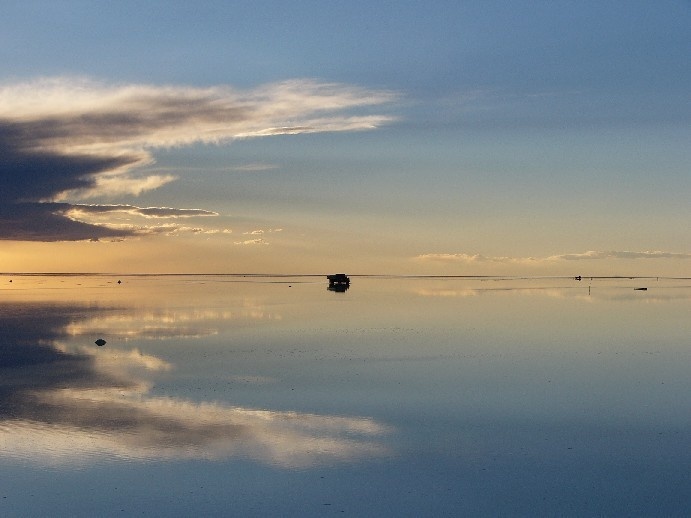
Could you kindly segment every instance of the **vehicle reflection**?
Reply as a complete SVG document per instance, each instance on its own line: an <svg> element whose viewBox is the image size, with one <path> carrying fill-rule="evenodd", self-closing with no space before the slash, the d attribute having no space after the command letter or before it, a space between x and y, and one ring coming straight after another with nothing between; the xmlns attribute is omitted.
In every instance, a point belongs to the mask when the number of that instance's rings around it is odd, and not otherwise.
<svg viewBox="0 0 691 518"><path fill-rule="evenodd" d="M330 285L327 287L327 291L331 291L339 293L343 293L347 291L350 287L350 285L348 284L333 284L335 285Z"/></svg>

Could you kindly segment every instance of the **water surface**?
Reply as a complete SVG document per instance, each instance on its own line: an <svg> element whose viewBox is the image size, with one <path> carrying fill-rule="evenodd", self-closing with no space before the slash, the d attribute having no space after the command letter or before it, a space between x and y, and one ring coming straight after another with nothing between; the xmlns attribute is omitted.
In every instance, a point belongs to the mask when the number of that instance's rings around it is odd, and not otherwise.
<svg viewBox="0 0 691 518"><path fill-rule="evenodd" d="M53 515L78 516L137 514L153 516L222 515L436 515L683 516L691 507L691 383L690 379L691 281L664 279L501 279L353 277L350 289L341 293L329 291L324 277L204 276L15 276L0 277L0 508L2 516Z"/></svg>

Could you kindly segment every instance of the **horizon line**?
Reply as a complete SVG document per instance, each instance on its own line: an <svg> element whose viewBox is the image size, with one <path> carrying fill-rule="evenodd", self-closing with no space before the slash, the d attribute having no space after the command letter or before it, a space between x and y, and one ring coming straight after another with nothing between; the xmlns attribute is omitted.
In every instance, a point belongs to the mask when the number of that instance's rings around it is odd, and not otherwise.
<svg viewBox="0 0 691 518"><path fill-rule="evenodd" d="M510 280L551 279L571 279L576 281L589 280L626 279L691 280L691 276L641 275L506 275L474 275L452 274L374 274L347 274L351 277L369 278L414 279L483 279ZM147 277L201 276L216 277L279 277L283 278L294 277L324 277L331 274L323 273L271 273L249 272L242 273L176 272L151 273L141 272L137 273L113 272L0 272L0 276L43 276L56 277L63 276L67 277L82 276L86 277L93 276Z"/></svg>

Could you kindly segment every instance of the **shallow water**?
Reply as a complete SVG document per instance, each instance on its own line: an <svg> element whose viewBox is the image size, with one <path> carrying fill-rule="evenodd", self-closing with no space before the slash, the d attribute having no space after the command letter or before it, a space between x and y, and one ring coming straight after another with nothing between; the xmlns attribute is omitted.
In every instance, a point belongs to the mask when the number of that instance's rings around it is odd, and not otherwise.
<svg viewBox="0 0 691 518"><path fill-rule="evenodd" d="M328 291L323 277L201 276L15 276L0 279L0 516L63 515L75 516L308 515L407 516L436 515L683 516L691 507L691 357L691 281L663 279L499 279L354 277L346 293Z"/></svg>

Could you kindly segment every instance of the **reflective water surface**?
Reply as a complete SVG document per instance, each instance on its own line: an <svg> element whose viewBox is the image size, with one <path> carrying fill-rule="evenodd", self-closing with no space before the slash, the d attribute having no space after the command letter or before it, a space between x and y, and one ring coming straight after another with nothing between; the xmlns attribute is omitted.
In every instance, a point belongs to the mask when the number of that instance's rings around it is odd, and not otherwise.
<svg viewBox="0 0 691 518"><path fill-rule="evenodd" d="M440 515L683 516L691 509L691 281L664 279L498 279L353 277L348 291L332 291L323 277L199 276L15 276L0 276L0 516L100 516L279 515L436 516Z"/></svg>

